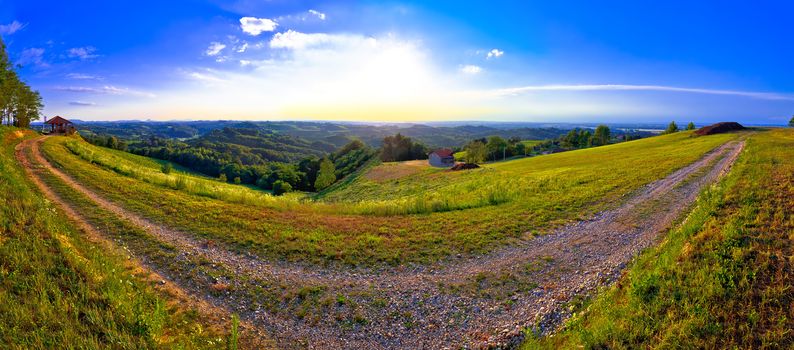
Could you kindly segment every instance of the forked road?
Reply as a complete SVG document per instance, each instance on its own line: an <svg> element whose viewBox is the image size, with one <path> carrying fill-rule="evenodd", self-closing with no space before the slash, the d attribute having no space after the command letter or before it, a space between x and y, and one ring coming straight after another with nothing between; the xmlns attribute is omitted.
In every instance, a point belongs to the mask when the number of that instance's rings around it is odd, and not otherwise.
<svg viewBox="0 0 794 350"><path fill-rule="evenodd" d="M366 323L353 328L342 328L330 315L318 323L309 324L294 315L253 312L250 306L241 311L240 304L246 302L232 297L209 300L217 305L234 311L273 334L283 347L350 348L449 348L517 344L525 327L541 325L537 330L544 333L554 329L567 315L564 306L573 296L592 293L600 286L613 282L628 261L641 250L649 246L687 212L701 190L727 172L744 147L744 141L733 141L716 148L697 161L641 189L617 208L600 213L592 219L560 227L551 233L495 252L486 256L448 263L419 271L348 271L336 268L310 268L269 261L229 251L221 247L203 245L190 234L153 222L102 197L54 167L41 156L38 146L43 138L25 141L21 147L30 149L32 159L22 165L39 164L101 207L147 231L152 237L203 257L257 281L281 281L287 283L328 286L327 293L350 294L357 292L375 293L373 297L384 301L383 306L363 308ZM482 293L461 291L451 292L448 287L474 283L475 289L479 288L482 276L510 276L512 283L526 286L506 299ZM405 319L395 318L394 314L411 314L411 324L406 324ZM51 192L42 181L36 181L45 193ZM196 286L185 286L187 290L199 291ZM76 214L75 220L86 222Z"/></svg>

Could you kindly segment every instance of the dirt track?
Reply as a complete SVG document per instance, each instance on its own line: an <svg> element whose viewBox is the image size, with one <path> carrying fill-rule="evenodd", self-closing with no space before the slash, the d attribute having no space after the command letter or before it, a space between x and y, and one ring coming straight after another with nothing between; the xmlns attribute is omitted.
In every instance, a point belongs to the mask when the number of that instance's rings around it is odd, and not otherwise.
<svg viewBox="0 0 794 350"><path fill-rule="evenodd" d="M696 162L640 190L617 209L600 213L592 219L562 227L550 234L483 256L414 271L389 270L384 271L313 269L264 260L204 244L188 232L182 232L150 221L97 194L54 167L41 156L38 146L43 138L24 142L20 147L29 148L33 159L27 159L19 149L17 156L28 169L40 165L92 200L97 205L146 230L152 237L218 264L260 283L282 283L300 285L324 285L328 294L362 294L354 301L369 306L374 299L385 300L383 306L362 308L367 323L344 329L329 314L318 322L310 322L287 312L264 312L244 296L231 294L207 300L218 306L241 313L244 318L268 331L284 347L349 348L449 348L515 344L521 340L521 329L538 325L537 331L543 333L553 330L566 315L564 306L572 297L593 292L597 287L614 281L627 262L642 249L650 245L690 208L700 190L726 172L742 150L743 142L732 142L719 147ZM165 275L169 279L178 283L201 298L206 283ZM42 181L36 183L46 193L51 191Z"/></svg>

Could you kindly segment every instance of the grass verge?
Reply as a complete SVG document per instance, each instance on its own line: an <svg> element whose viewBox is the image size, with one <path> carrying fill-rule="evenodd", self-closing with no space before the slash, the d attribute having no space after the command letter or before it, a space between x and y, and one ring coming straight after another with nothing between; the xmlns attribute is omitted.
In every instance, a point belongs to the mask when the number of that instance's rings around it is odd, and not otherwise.
<svg viewBox="0 0 794 350"><path fill-rule="evenodd" d="M794 244L794 130L777 129L753 135L748 139L745 150L730 173L723 181L702 193L694 210L680 227L673 229L660 245L643 253L614 287L605 290L579 310L560 333L548 338L529 338L522 348L531 349L583 348L588 349L676 348L791 348L794 344L794 288Z"/></svg>
<svg viewBox="0 0 794 350"><path fill-rule="evenodd" d="M14 158L14 145L33 135L28 131L7 127L0 127L0 194L4 204L0 209L0 319L0 342L7 348L95 348L110 347L122 349L133 348L223 348L226 342L225 332L202 323L196 310L177 305L156 291L152 285L134 274L125 257L115 252L109 252L85 240L62 213L35 190Z"/></svg>

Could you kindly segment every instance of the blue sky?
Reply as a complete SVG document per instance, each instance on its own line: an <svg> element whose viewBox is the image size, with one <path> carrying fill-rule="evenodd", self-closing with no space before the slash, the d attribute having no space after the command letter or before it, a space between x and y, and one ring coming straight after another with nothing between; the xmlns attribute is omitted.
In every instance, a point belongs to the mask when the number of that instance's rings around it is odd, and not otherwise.
<svg viewBox="0 0 794 350"><path fill-rule="evenodd" d="M625 122L693 121L702 123L731 119L754 124L784 124L794 112L794 29L789 18L794 9L792 2L686 1L536 1L439 2L301 1L0 1L0 32L14 61L22 65L21 75L45 97L45 114L85 119L315 119L394 121L481 120L498 121Z"/></svg>

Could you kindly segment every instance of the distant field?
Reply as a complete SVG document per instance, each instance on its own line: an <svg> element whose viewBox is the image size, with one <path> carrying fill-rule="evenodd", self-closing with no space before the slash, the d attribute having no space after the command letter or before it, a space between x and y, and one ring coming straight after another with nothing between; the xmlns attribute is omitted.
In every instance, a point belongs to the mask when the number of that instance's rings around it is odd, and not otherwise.
<svg viewBox="0 0 794 350"><path fill-rule="evenodd" d="M748 348L790 349L794 343L792 328L794 296L791 286L794 281L794 243L794 129L775 129L753 135L747 141L745 150L727 177L717 185L701 194L698 205L681 226L672 230L663 242L640 256L617 285L607 290L591 301L570 305L577 312L563 331L552 337L537 339L531 337L522 349L583 348L587 349Z"/></svg>
<svg viewBox="0 0 794 350"><path fill-rule="evenodd" d="M515 240L525 238L527 233L540 233L554 226L617 204L620 198L647 183L660 178L700 157L709 150L736 137L732 134L693 138L687 132L607 146L491 164L476 170L455 172L418 165L383 164L324 195L319 202L301 202L294 198L276 198L263 192L188 175L184 179L159 173L159 163L140 157L116 154L105 149L61 137L48 139L42 147L47 157L76 179L106 197L153 220L239 249L252 250L266 257L319 263L340 262L353 265L419 263L433 262L455 253L470 254L481 253ZM205 192L206 188L214 188L215 194Z"/></svg>
<svg viewBox="0 0 794 350"><path fill-rule="evenodd" d="M115 250L109 251L89 241L52 202L44 199L27 177L14 156L14 146L23 140L34 136L30 131L0 126L0 199L4 203L0 208L0 312L0 340L5 348L33 349L38 348L226 348L226 330L210 327L195 310L170 300L165 293L158 292L140 271L135 271L125 254Z"/></svg>
<svg viewBox="0 0 794 350"><path fill-rule="evenodd" d="M544 140L524 140L520 142L522 143L528 148L530 148L538 145L544 142Z"/></svg>

